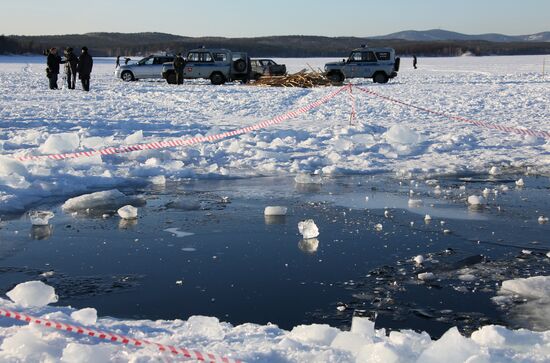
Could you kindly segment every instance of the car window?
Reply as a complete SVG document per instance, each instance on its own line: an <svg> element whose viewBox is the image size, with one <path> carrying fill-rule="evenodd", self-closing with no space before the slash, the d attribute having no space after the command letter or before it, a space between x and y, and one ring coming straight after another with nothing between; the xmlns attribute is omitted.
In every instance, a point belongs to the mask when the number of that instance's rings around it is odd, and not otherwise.
<svg viewBox="0 0 550 363"><path fill-rule="evenodd" d="M215 61L226 62L227 60L227 55L224 53L214 53L213 56Z"/></svg>
<svg viewBox="0 0 550 363"><path fill-rule="evenodd" d="M390 52L376 52L376 57L381 61L385 61L390 60Z"/></svg>
<svg viewBox="0 0 550 363"><path fill-rule="evenodd" d="M157 64L155 65L161 64L163 63L163 59L165 59L160 57L155 57L153 61L153 64Z"/></svg>
<svg viewBox="0 0 550 363"><path fill-rule="evenodd" d="M213 62L213 60L212 55L208 52L203 52L202 54L201 52L200 61L203 62Z"/></svg>
<svg viewBox="0 0 550 363"><path fill-rule="evenodd" d="M266 65L273 65L276 63L272 60L267 60L266 63Z"/></svg>
<svg viewBox="0 0 550 363"><path fill-rule="evenodd" d="M165 57L163 58L162 59L162 63L171 62L173 62L174 58L175 57Z"/></svg>
<svg viewBox="0 0 550 363"><path fill-rule="evenodd" d="M255 60L251 60L251 65L256 67L260 65L259 62L260 61Z"/></svg>
<svg viewBox="0 0 550 363"><path fill-rule="evenodd" d="M148 58L145 58L139 61L138 64L146 64L148 65L153 64L153 60L155 60L151 57L146 57Z"/></svg>
<svg viewBox="0 0 550 363"><path fill-rule="evenodd" d="M200 61L199 53L197 52L189 52L187 56L187 60L192 62L196 62Z"/></svg>
<svg viewBox="0 0 550 363"><path fill-rule="evenodd" d="M363 61L370 62L376 62L377 60L373 51L363 52Z"/></svg>
<svg viewBox="0 0 550 363"><path fill-rule="evenodd" d="M363 60L361 52L352 52L350 56L350 61L357 62L359 62Z"/></svg>

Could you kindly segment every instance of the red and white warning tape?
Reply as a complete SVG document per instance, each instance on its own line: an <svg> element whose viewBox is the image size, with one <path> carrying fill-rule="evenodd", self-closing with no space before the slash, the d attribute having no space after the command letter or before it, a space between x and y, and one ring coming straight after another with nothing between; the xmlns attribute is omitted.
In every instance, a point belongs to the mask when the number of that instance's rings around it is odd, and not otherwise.
<svg viewBox="0 0 550 363"><path fill-rule="evenodd" d="M268 127L298 116L318 107L333 98L341 92L352 86L346 85L318 100L293 111L291 111L268 120L246 127L218 134L187 139L177 139L125 146L69 153L35 155L21 156L16 158L21 161L40 160L48 159L59 160L89 157L99 155L110 155L126 153L135 151L146 150L162 149L181 146L187 146L199 143L215 141L229 137L248 133Z"/></svg>
<svg viewBox="0 0 550 363"><path fill-rule="evenodd" d="M423 111L459 121L490 129L502 131L504 132L545 138L550 138L550 132L541 130L535 130L511 127L475 120L468 119L463 117L450 115L446 113L432 110L396 99L389 97L361 87L354 86L365 93L384 99L388 101Z"/></svg>
<svg viewBox="0 0 550 363"><path fill-rule="evenodd" d="M115 343L119 343L131 346L148 348L152 348L156 351L166 353L170 353L174 355L197 361L215 363L221 362L224 363L243 363L240 360L221 356L215 354L202 352L153 342L146 340L135 339L120 335L86 328L79 326L62 323L47 319L35 317L22 313L0 308L0 315L9 318L58 330L70 332L100 339Z"/></svg>

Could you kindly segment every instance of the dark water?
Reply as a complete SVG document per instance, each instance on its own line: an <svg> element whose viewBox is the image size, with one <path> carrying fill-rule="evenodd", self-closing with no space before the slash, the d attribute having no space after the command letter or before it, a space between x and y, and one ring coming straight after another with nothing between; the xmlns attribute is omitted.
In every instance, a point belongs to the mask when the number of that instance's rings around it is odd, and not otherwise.
<svg viewBox="0 0 550 363"><path fill-rule="evenodd" d="M2 222L0 232L0 289L3 294L19 282L40 279L55 287L60 299L58 304L76 307L96 307L99 315L123 318L183 319L196 314L214 316L234 324L250 322L263 324L271 322L285 328L304 323L325 323L342 327L349 326L353 314L376 315L377 328L424 330L437 337L455 324L467 333L481 324L496 323L514 327L532 327L528 321L519 321L491 301L503 279L547 274L550 265L545 254L550 250L550 225L537 223L538 215L550 215L549 179L545 177L524 177L526 187L517 190L514 177L492 180L481 177L464 180L457 178L437 180L443 193L434 194L434 186L424 181L397 180L387 176L353 176L323 180L323 185L296 185L292 178L261 178L238 180L173 182L162 188L156 187L125 191L142 194L147 204L139 208L139 219L133 223L123 221L111 211L109 218L103 218L104 211L81 211L74 215L62 212L59 206L40 206L56 213L49 227L31 228L27 216ZM483 210L469 210L465 201L468 195L481 193L485 187L501 191L496 197L492 192ZM298 221L312 218L321 231L317 240L302 240L297 228ZM290 209L286 218L266 219L262 212L266 205L284 205ZM410 190L424 203L420 206L408 207ZM432 272L436 279L424 282L416 277L419 272ZM421 267L410 260L420 253L427 259ZM474 281L461 281L459 275L474 274ZM424 223L424 214L431 214L432 222ZM178 236L180 231L193 234ZM510 189L501 192L502 184Z"/></svg>

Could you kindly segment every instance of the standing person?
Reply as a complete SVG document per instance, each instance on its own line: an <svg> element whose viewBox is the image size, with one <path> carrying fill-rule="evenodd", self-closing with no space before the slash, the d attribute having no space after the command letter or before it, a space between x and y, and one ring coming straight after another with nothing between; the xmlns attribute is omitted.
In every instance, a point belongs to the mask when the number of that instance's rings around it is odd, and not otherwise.
<svg viewBox="0 0 550 363"><path fill-rule="evenodd" d="M65 63L57 53L57 49L54 47L50 49L47 58L47 67L46 72L49 79L49 89L58 89L57 81L60 68L60 64Z"/></svg>
<svg viewBox="0 0 550 363"><path fill-rule="evenodd" d="M173 66L175 71L176 77L176 84L180 85L183 84L184 75L185 61L182 56L181 53L178 53L173 62Z"/></svg>
<svg viewBox="0 0 550 363"><path fill-rule="evenodd" d="M93 61L92 57L88 54L88 49L85 45L81 50L81 54L78 60L78 69L79 77L81 81L82 85L84 91L89 91L90 85L90 75L92 71L93 65Z"/></svg>
<svg viewBox="0 0 550 363"><path fill-rule="evenodd" d="M119 54L116 58L116 62L115 67L116 68L120 67L120 56Z"/></svg>
<svg viewBox="0 0 550 363"><path fill-rule="evenodd" d="M78 58L73 52L73 47L68 47L65 51L65 72L67 79L68 89L75 89L77 69L78 63Z"/></svg>
<svg viewBox="0 0 550 363"><path fill-rule="evenodd" d="M413 65L414 69L417 69L417 59L416 55L413 55Z"/></svg>

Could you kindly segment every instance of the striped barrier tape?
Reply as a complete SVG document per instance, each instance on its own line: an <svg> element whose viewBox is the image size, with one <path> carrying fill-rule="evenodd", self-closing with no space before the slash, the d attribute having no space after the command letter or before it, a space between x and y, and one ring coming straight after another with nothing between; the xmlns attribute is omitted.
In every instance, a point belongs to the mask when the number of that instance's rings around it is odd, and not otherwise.
<svg viewBox="0 0 550 363"><path fill-rule="evenodd" d="M351 85L346 85L318 100L307 105L265 121L246 127L213 135L196 137L188 139L177 139L117 147L68 153L20 156L16 158L21 161L42 160L48 159L57 160L71 159L101 155L112 155L144 150L152 150L170 148L181 146L187 146L199 143L211 142L230 137L248 133L268 127L296 117L320 106L336 96L344 90L351 87Z"/></svg>
<svg viewBox="0 0 550 363"><path fill-rule="evenodd" d="M504 126L486 122L468 119L463 117L450 115L446 113L433 110L411 104L397 99L382 95L373 91L356 86L354 86L363 92L386 100L395 103L420 110L429 113L434 114L458 121L464 122L478 126L510 133L546 138L550 138L550 132L541 130L536 130L526 129Z"/></svg>
<svg viewBox="0 0 550 363"><path fill-rule="evenodd" d="M35 317L22 313L0 308L0 315L9 318L58 330L65 331L96 338L114 343L119 343L130 346L147 348L151 348L159 352L166 353L170 353L174 355L201 362L220 363L244 363L236 359L225 357L210 353L206 353L194 350L171 346L144 340L130 338L125 336L86 328L79 326L58 322L47 319Z"/></svg>

